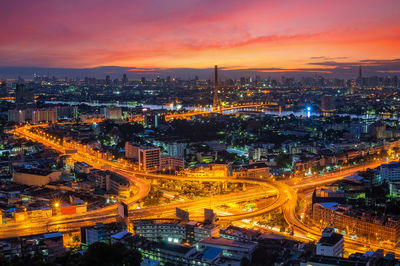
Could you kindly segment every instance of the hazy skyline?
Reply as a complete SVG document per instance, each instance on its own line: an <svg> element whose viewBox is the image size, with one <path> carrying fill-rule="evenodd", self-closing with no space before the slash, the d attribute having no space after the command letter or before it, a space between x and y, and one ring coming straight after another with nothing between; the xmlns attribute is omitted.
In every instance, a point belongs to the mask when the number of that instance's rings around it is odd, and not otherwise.
<svg viewBox="0 0 400 266"><path fill-rule="evenodd" d="M79 69L89 69L101 66L117 66L130 68L128 74L132 77L146 75L170 73L174 76L197 75L188 68L201 72L217 64L232 72L225 73L234 76L238 73L266 73L273 75L289 72L288 76L304 73L321 74L348 78L354 75L355 66L361 64L369 74L400 73L400 19L398 15L400 3L396 0L373 1L369 0L327 1L310 0L302 1L252 1L222 0L218 1L202 0L183 1L175 0L131 1L73 1L47 0L39 1L17 0L3 3L0 24L4 25L0 39L0 73L5 77L18 67L41 67L59 73L58 68ZM71 71L65 71L66 76Z"/></svg>

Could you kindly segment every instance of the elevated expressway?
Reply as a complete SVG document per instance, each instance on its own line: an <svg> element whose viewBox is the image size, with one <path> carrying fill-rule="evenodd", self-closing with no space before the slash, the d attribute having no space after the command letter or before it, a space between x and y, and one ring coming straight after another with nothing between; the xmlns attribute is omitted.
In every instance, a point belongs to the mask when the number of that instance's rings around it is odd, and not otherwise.
<svg viewBox="0 0 400 266"><path fill-rule="evenodd" d="M144 208L140 210L130 208L129 214L133 219L138 218L167 218L174 217L176 208L181 208L189 211L213 207L234 202L246 201L259 198L275 196L275 200L264 209L253 212L243 213L243 216L239 215L234 215L230 218L224 217L224 221L242 219L259 215L282 206L285 201L285 196L277 189L276 185L265 180L261 184L264 186L256 188L251 188L240 193L232 193L225 195L220 195L194 201L189 201L160 206ZM38 221L30 221L23 223L12 223L0 226L0 238L10 237L43 233L51 231L69 231L83 226L92 225L97 222L108 222L117 220L116 205L111 205L98 209L89 211L84 214L79 214L56 216L51 217ZM236 179L206 178L202 179L152 173L146 173L132 169L104 159L99 158L91 154L78 150L78 153L71 154L72 160L86 162L96 168L101 169L105 164L109 170L115 172L125 177L137 185L139 189L137 193L125 202L131 206L136 202L144 198L149 192L151 185L149 179L169 179L185 181L185 180L205 182L228 182L256 184L256 181ZM58 151L65 155L67 148L50 139L29 132L30 127L26 126L17 128L11 132L15 135L39 142L48 147Z"/></svg>
<svg viewBox="0 0 400 266"><path fill-rule="evenodd" d="M296 214L297 198L297 192L333 182L367 168L374 168L387 161L381 161L355 167L324 175L307 178L275 182L268 180L253 179L213 178L197 178L150 173L143 173L107 160L98 158L90 154L80 151L71 155L74 160L87 162L97 168L108 165L110 170L122 175L140 187L138 193L126 202L130 205L144 198L150 190L150 183L148 179L164 179L186 181L223 182L241 183L261 185L261 189L253 188L240 193L232 193L199 200L174 203L166 205L144 208L140 210L132 209L128 212L131 219L163 218L170 218L175 216L175 208L181 208L188 211L214 207L233 202L245 201L265 197L274 197L272 203L264 208L251 212L246 212L241 214L221 216L219 218L221 222L228 222L255 217L282 207L285 220L292 226L295 231L315 240L320 237L321 232L302 223ZM116 205L106 207L91 211L83 215L57 216L51 217L44 221L5 225L0 227L0 238L52 231L67 231L77 229L82 226L92 225L97 222L109 222L117 220ZM14 134L39 142L64 154L66 148L47 139L29 132L27 127L21 127L14 130ZM378 246L351 239L346 239L346 248L356 250L361 250L367 246L374 249L382 248ZM399 250L386 248L385 250L400 254Z"/></svg>
<svg viewBox="0 0 400 266"><path fill-rule="evenodd" d="M165 118L167 121L173 119L186 119L190 118L194 116L204 115L208 115L218 113L223 113L234 110L253 109L258 109L267 106L263 103L245 103L247 104L232 106L226 107L219 109L205 111L197 110L196 110L180 113L165 114Z"/></svg>

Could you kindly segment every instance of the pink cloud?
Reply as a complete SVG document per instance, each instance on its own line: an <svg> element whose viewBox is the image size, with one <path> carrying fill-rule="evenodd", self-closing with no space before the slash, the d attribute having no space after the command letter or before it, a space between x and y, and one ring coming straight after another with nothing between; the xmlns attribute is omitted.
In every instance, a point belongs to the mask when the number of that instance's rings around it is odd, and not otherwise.
<svg viewBox="0 0 400 266"><path fill-rule="evenodd" d="M123 0L112 1L78 0L65 1L59 0L31 1L27 0L14 0L3 3L0 24L4 26L0 38L0 61L2 65L54 66L59 67L85 67L101 65L117 65L152 68L181 67L202 67L218 63L229 66L254 67L277 67L288 68L304 66L310 57L320 56L331 57L345 57L358 60L365 58L399 58L400 53L397 48L400 43L400 20L398 16L399 2L395 0L382 0L378 5L373 0L327 1L316 0L294 1L284 1L194 0L189 1L173 0L135 1Z"/></svg>

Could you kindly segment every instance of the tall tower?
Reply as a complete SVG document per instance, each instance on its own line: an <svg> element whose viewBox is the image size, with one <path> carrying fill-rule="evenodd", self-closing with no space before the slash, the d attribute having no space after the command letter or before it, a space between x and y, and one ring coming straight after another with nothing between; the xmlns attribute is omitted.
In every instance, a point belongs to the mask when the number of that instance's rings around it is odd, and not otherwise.
<svg viewBox="0 0 400 266"><path fill-rule="evenodd" d="M363 82L362 71L362 67L360 64L359 69L359 76L357 82L358 80L358 85L361 87L363 87Z"/></svg>
<svg viewBox="0 0 400 266"><path fill-rule="evenodd" d="M218 110L221 114L221 107L220 100L218 94L219 85L218 82L218 68L216 64L215 67L215 89L213 101L213 110Z"/></svg>

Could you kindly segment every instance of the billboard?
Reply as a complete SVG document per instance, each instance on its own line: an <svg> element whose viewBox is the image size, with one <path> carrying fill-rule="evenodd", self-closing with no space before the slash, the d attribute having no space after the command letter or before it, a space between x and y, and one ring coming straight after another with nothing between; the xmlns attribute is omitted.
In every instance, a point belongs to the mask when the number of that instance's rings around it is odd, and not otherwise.
<svg viewBox="0 0 400 266"><path fill-rule="evenodd" d="M61 213L62 215L66 215L75 214L76 212L76 205L69 205L67 206L62 206L61 209Z"/></svg>

